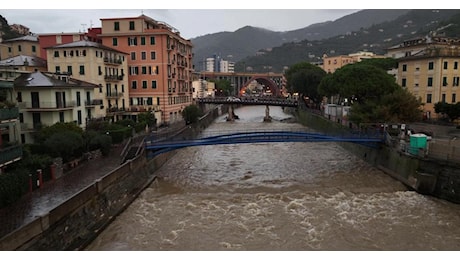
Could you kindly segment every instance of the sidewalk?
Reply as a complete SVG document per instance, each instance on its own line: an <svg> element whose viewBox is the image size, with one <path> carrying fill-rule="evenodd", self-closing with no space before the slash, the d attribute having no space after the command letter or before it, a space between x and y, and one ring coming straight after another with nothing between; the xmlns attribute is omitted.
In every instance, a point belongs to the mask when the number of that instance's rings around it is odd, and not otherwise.
<svg viewBox="0 0 460 260"><path fill-rule="evenodd" d="M0 210L0 237L3 237L18 228L45 214L70 198L84 188L90 185L100 178L120 165L120 155L124 147L123 144L113 146L109 156L103 157L88 161L80 165L76 168L66 173L60 178L56 180L47 182L43 187L25 195L21 200L10 206Z"/></svg>

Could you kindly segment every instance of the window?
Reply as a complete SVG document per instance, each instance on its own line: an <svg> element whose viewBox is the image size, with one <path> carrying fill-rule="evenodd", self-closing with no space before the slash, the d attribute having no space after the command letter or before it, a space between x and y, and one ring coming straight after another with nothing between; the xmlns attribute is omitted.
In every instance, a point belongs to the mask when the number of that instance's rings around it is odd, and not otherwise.
<svg viewBox="0 0 460 260"><path fill-rule="evenodd" d="M147 89L147 81L142 81L142 87L143 89Z"/></svg>
<svg viewBox="0 0 460 260"><path fill-rule="evenodd" d="M157 52L153 51L151 53L151 60L155 60L156 58L156 53Z"/></svg>
<svg viewBox="0 0 460 260"><path fill-rule="evenodd" d="M121 92L124 93L125 92L124 89L124 84L122 84L121 87Z"/></svg>
<svg viewBox="0 0 460 260"><path fill-rule="evenodd" d="M114 31L119 31L120 29L120 25L118 21L117 21L115 22L114 23Z"/></svg>
<svg viewBox="0 0 460 260"><path fill-rule="evenodd" d="M22 50L22 49L21 45L18 45L18 52L21 52Z"/></svg>
<svg viewBox="0 0 460 260"><path fill-rule="evenodd" d="M428 65L428 70L433 70L434 68L434 63L433 62L429 62Z"/></svg>
<svg viewBox="0 0 460 260"><path fill-rule="evenodd" d="M65 112L59 112L59 120L62 124L63 123L65 122L64 113Z"/></svg>
<svg viewBox="0 0 460 260"><path fill-rule="evenodd" d="M84 75L85 73L84 65L80 65L80 69L79 73L80 75Z"/></svg>
<svg viewBox="0 0 460 260"><path fill-rule="evenodd" d="M141 53L141 58L142 60L146 60L146 52L144 51L142 52Z"/></svg>
<svg viewBox="0 0 460 260"><path fill-rule="evenodd" d="M137 81L132 81L132 86L131 84L132 88L133 89L137 89Z"/></svg>
<svg viewBox="0 0 460 260"><path fill-rule="evenodd" d="M102 70L101 66L98 66L98 75L102 75Z"/></svg>
<svg viewBox="0 0 460 260"><path fill-rule="evenodd" d="M430 77L428 79L427 85L428 87L432 87L433 79L434 78Z"/></svg>
<svg viewBox="0 0 460 260"><path fill-rule="evenodd" d="M141 45L146 45L146 41L145 37L141 37Z"/></svg>
<svg viewBox="0 0 460 260"><path fill-rule="evenodd" d="M77 91L76 94L76 98L77 106L81 106L81 96L79 91Z"/></svg>
<svg viewBox="0 0 460 260"><path fill-rule="evenodd" d="M401 84L402 87L406 87L406 78L403 78Z"/></svg>
<svg viewBox="0 0 460 260"><path fill-rule="evenodd" d="M452 69L457 70L458 68L458 63L456 60L454 63L454 68Z"/></svg>
<svg viewBox="0 0 460 260"><path fill-rule="evenodd" d="M112 38L112 45L114 46L118 46L118 39L116 38Z"/></svg>
<svg viewBox="0 0 460 260"><path fill-rule="evenodd" d="M443 77L443 81L442 86L447 86L448 85L447 81L447 77Z"/></svg>
<svg viewBox="0 0 460 260"><path fill-rule="evenodd" d="M146 66L142 66L141 69L141 73L145 75L146 73L147 75L147 67Z"/></svg>
<svg viewBox="0 0 460 260"><path fill-rule="evenodd" d="M60 66L55 66L55 71L56 73L60 73Z"/></svg>
<svg viewBox="0 0 460 260"><path fill-rule="evenodd" d="M402 69L402 71L405 71L403 72L407 71L407 64L403 64Z"/></svg>
<svg viewBox="0 0 460 260"><path fill-rule="evenodd" d="M152 81L151 83L152 85L152 89L156 89L157 87L157 82L156 81Z"/></svg>
<svg viewBox="0 0 460 260"><path fill-rule="evenodd" d="M131 60L134 60L132 61L136 60L136 53L135 52L131 52Z"/></svg>
<svg viewBox="0 0 460 260"><path fill-rule="evenodd" d="M12 52L12 48L10 47L8 47L8 52L11 53Z"/></svg>
<svg viewBox="0 0 460 260"><path fill-rule="evenodd" d="M128 37L128 46L137 46L137 37Z"/></svg>
<svg viewBox="0 0 460 260"><path fill-rule="evenodd" d="M70 66L67 66L67 73L68 75L72 75L72 66L68 65Z"/></svg>
<svg viewBox="0 0 460 260"><path fill-rule="evenodd" d="M77 113L78 125L81 125L82 123L82 114L81 110L78 110Z"/></svg>
<svg viewBox="0 0 460 260"><path fill-rule="evenodd" d="M443 69L446 69L444 70L448 69L448 62L446 61L444 61L443 65Z"/></svg>
<svg viewBox="0 0 460 260"><path fill-rule="evenodd" d="M152 36L150 38L150 45L155 45L155 38L156 37Z"/></svg>
<svg viewBox="0 0 460 260"><path fill-rule="evenodd" d="M456 95L454 92L452 95L452 103L456 103Z"/></svg>
<svg viewBox="0 0 460 260"><path fill-rule="evenodd" d="M17 102L22 102L22 92L17 92Z"/></svg>
<svg viewBox="0 0 460 260"><path fill-rule="evenodd" d="M157 97L157 105L160 105L160 97Z"/></svg>
<svg viewBox="0 0 460 260"><path fill-rule="evenodd" d="M432 103L432 94L427 94L426 100L427 99L426 103Z"/></svg>
<svg viewBox="0 0 460 260"><path fill-rule="evenodd" d="M59 51L54 51L54 57L59 57Z"/></svg>
<svg viewBox="0 0 460 260"><path fill-rule="evenodd" d="M460 77L456 76L458 77L453 77L453 84L451 85L455 86L459 86L459 79Z"/></svg>
<svg viewBox="0 0 460 260"><path fill-rule="evenodd" d="M446 94L442 94L442 102L445 103L446 101Z"/></svg>
<svg viewBox="0 0 460 260"><path fill-rule="evenodd" d="M32 45L32 52L35 53L36 51L36 46L34 45Z"/></svg>
<svg viewBox="0 0 460 260"><path fill-rule="evenodd" d="M134 21L130 21L129 24L129 30L135 30L135 22Z"/></svg>
<svg viewBox="0 0 460 260"><path fill-rule="evenodd" d="M147 100L146 104L147 102L147 105L153 105L153 98L152 97L148 97Z"/></svg>

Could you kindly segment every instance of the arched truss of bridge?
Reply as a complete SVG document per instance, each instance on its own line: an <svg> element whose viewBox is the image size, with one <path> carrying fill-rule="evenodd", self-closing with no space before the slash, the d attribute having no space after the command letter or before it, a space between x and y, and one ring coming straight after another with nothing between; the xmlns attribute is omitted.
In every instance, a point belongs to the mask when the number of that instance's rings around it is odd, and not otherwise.
<svg viewBox="0 0 460 260"><path fill-rule="evenodd" d="M249 132L226 134L212 136L189 140L156 140L155 136L145 139L145 148L149 157L153 157L160 154L185 147L209 145L231 144L252 143L290 142L350 142L372 147L377 147L385 141L385 135L358 135L336 136L331 136L323 134L303 132L283 131L263 131L259 132Z"/></svg>
<svg viewBox="0 0 460 260"><path fill-rule="evenodd" d="M258 83L267 87L268 87L273 95L273 96L277 96L276 97L281 95L281 90L277 85L270 77L266 76L253 76L251 79L246 82L244 86L240 89L239 94L240 98L245 93L248 87L253 81L257 81Z"/></svg>

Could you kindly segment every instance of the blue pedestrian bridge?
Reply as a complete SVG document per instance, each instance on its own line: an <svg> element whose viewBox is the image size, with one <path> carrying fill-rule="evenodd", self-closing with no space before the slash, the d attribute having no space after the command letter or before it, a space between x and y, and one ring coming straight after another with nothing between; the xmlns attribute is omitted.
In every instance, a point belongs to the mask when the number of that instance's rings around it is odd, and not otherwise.
<svg viewBox="0 0 460 260"><path fill-rule="evenodd" d="M308 132L300 130L284 130L280 131L274 130L262 130L247 132L249 131L236 132L233 129L232 133L220 131L216 132L207 132L205 136L189 139L182 137L180 141L176 138L165 138L160 136L152 135L146 138L144 144L149 157L153 157L160 154L185 147L211 145L233 144L254 143L291 142L347 142L356 143L367 146L376 147L384 143L385 139L384 133L349 133L341 135L329 135L320 133Z"/></svg>

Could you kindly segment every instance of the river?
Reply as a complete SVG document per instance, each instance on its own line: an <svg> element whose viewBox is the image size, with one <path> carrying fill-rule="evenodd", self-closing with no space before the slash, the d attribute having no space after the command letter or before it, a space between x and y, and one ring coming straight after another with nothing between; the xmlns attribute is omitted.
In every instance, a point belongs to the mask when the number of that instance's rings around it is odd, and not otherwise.
<svg viewBox="0 0 460 260"><path fill-rule="evenodd" d="M333 142L277 143L239 144L192 147L182 149L156 172L158 179L149 187L88 246L85 250L128 250L159 251L235 250L242 251L293 250L297 251L332 250L460 250L460 205L416 193L379 170L371 166ZM240 118L234 122L227 122L224 116L217 119L206 131L214 131L250 129L283 129L304 128L299 124L285 121L290 115L286 114L278 107L270 107L270 113L274 120L264 124L265 107L239 107L235 112Z"/></svg>

